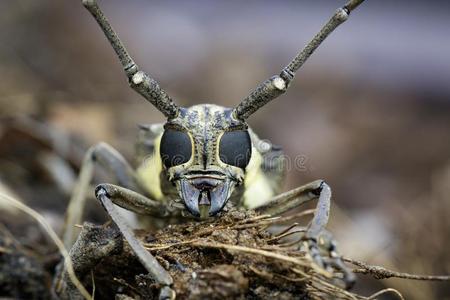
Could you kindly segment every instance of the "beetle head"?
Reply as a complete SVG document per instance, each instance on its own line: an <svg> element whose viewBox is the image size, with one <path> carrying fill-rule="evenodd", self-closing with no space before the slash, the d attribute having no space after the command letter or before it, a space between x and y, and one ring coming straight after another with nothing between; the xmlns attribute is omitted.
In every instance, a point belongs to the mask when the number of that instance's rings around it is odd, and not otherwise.
<svg viewBox="0 0 450 300"><path fill-rule="evenodd" d="M246 122L233 118L231 109L218 106L206 105L196 105L189 108L180 108L177 116L171 119L165 124L160 146L160 155L169 180L176 185L179 194L189 212L193 215L198 217L213 216L222 210L230 197L235 187L243 182L245 169L250 160L252 152L252 145Z"/></svg>

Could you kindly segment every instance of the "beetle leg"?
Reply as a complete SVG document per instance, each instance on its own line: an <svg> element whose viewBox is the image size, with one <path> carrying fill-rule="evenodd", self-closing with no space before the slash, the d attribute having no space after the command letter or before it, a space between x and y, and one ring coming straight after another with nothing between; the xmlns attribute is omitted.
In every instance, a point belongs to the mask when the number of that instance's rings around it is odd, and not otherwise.
<svg viewBox="0 0 450 300"><path fill-rule="evenodd" d="M141 215L150 215L155 216L161 218L170 215L165 204L161 202L150 199L136 192L126 188L116 185L104 183L96 186L96 195L102 191L105 191L111 201L115 204L125 209Z"/></svg>
<svg viewBox="0 0 450 300"><path fill-rule="evenodd" d="M66 248L70 248L75 240L78 230L74 225L81 222L85 204L86 194L90 186L94 172L94 167L99 166L107 170L114 175L119 184L130 189L139 190L138 186L134 178L134 172L131 167L121 155L120 153L106 143L100 143L89 148L84 157L78 179L75 185L67 210L63 238Z"/></svg>
<svg viewBox="0 0 450 300"><path fill-rule="evenodd" d="M147 204L153 201L151 200L139 195L136 193L116 186L105 184L101 184L96 189L96 197L101 203L108 214L120 230L123 236L141 263L146 269L157 283L161 285L160 299L175 299L175 292L169 287L173 284L173 280L169 273L163 268L152 254L147 250L143 246L136 238L131 229L126 222L122 215L118 212L113 203L127 203L131 204L133 200L140 199L138 200L143 201Z"/></svg>
<svg viewBox="0 0 450 300"><path fill-rule="evenodd" d="M303 204L312 200L318 199L318 201L314 216L307 228L305 235L306 244L310 254L316 263L323 267L334 267L344 274L344 282L347 288L351 287L355 280L354 274L349 271L336 251L335 246L331 247L324 247L324 245L336 245L329 234L328 240L325 240L326 232L325 228L328 222L331 202L331 188L322 180L318 180L281 194L273 198L266 204L257 208L256 211L262 214L269 214L273 216L279 215L283 213L298 207ZM328 255L326 259L321 256L320 248L324 248Z"/></svg>
<svg viewBox="0 0 450 300"><path fill-rule="evenodd" d="M323 259L325 265L336 269L341 271L343 275L343 279L347 289L351 288L354 284L356 279L355 275L344 263L340 255L337 250L337 243L330 232L325 229L320 235L317 241L319 248L325 251L328 256Z"/></svg>
<svg viewBox="0 0 450 300"><path fill-rule="evenodd" d="M256 208L255 210L260 213L265 214L269 214L274 216L282 214L303 204L312 200L317 199L322 189L322 184L329 188L323 180L317 180L302 186L283 193L276 196L271 199L265 204ZM325 221L325 225L328 221L328 217Z"/></svg>
<svg viewBox="0 0 450 300"><path fill-rule="evenodd" d="M257 208L256 211L262 214L268 214L275 216L296 208L305 203L318 198L317 206L313 218L309 224L305 235L309 239L317 241L318 236L321 234L328 222L329 217L331 194L331 188L322 180L318 180L305 185L281 194L273 198L266 204Z"/></svg>

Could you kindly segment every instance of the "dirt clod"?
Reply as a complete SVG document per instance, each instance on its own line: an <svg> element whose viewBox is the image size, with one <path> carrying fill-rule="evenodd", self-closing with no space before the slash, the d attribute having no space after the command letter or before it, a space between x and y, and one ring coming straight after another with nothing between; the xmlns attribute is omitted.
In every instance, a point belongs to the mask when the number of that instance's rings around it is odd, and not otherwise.
<svg viewBox="0 0 450 300"><path fill-rule="evenodd" d="M48 299L50 295L50 279L43 266L36 257L34 257L28 253L24 249L1 230L0 233L0 298L27 299Z"/></svg>
<svg viewBox="0 0 450 300"><path fill-rule="evenodd" d="M330 284L331 279L326 277L337 275L318 268L304 250L303 241L297 236L298 242L290 245L275 243L271 239L273 235L266 230L267 226L283 220L260 216L248 211L233 211L218 218L208 220L168 226L164 229L154 232L140 230L135 233L144 246L173 277L173 288L177 295L177 299L265 299L269 298L286 299L310 299L318 296L338 298L345 291L334 285L332 289L322 288L322 284ZM102 252L103 257L100 261L96 260L95 266L90 266L92 273L86 273L86 266L81 266L83 283L90 290L95 283L95 299L125 299L129 297L136 299L153 299L158 296L159 286L142 266L125 242L119 252L109 254ZM111 228L85 224L81 236L94 238L92 234L101 236ZM84 256L100 257L98 253L90 253L95 247L83 252ZM83 261L90 261L89 257L84 257ZM78 240L76 245L82 245Z"/></svg>

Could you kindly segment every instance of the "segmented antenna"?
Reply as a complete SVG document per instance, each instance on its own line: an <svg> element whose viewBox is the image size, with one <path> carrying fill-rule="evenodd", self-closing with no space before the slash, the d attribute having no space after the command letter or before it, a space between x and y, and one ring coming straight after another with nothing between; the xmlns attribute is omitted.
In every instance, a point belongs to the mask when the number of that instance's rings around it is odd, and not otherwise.
<svg viewBox="0 0 450 300"><path fill-rule="evenodd" d="M347 20L349 15L357 6L361 4L364 0L351 0L343 7L338 9L330 19L314 37L281 72L280 74L272 77L262 83L234 109L234 115L237 119L244 120L246 119L264 105L286 92L297 71L307 60L318 47L328 36L332 32L341 24Z"/></svg>
<svg viewBox="0 0 450 300"><path fill-rule="evenodd" d="M153 78L144 72L140 70L129 54L116 33L103 13L95 0L82 0L82 3L95 19L103 31L106 37L116 53L121 63L128 78L130 86L152 104L168 118L170 119L175 117L178 113L178 107L174 102Z"/></svg>

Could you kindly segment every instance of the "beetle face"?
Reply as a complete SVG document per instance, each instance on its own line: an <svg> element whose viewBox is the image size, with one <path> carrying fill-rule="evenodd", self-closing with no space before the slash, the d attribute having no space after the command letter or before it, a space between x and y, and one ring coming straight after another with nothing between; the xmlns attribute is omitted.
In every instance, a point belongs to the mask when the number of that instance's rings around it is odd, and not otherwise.
<svg viewBox="0 0 450 300"><path fill-rule="evenodd" d="M208 215L213 216L222 210L233 191L235 187L243 182L245 169L251 159L252 147L250 136L247 130L247 126L244 122L234 119L231 114L233 110L213 105L197 105L189 108L181 108L178 116L166 123L160 146L160 155L169 180L175 184L181 197L187 209L192 215L204 217Z"/></svg>

